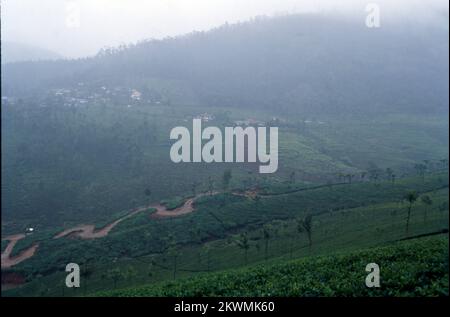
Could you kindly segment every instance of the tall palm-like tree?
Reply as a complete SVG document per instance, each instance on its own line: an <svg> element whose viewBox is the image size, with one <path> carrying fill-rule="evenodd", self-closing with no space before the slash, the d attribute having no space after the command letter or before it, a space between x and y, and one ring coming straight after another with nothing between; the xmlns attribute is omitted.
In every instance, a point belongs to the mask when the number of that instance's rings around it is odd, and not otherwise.
<svg viewBox="0 0 450 317"><path fill-rule="evenodd" d="M409 232L409 225L411 213L411 210L413 205L416 201L418 199L418 195L416 191L411 191L407 193L406 193L404 197L404 201L405 200L409 203L408 206L408 210L406 224L406 234L410 233Z"/></svg>
<svg viewBox="0 0 450 317"><path fill-rule="evenodd" d="M309 251L311 251L312 245L312 216L311 214L307 214L301 221L300 224L303 229L307 234L309 246Z"/></svg>
<svg viewBox="0 0 450 317"><path fill-rule="evenodd" d="M173 234L169 234L166 240L167 248L167 254L169 258L172 258L173 264L173 279L176 279L176 276L178 267L178 258L180 254L179 253L176 243L175 238Z"/></svg>
<svg viewBox="0 0 450 317"><path fill-rule="evenodd" d="M256 209L260 208L259 207L259 203L261 199L260 195L256 194L253 199L255 204Z"/></svg>
<svg viewBox="0 0 450 317"><path fill-rule="evenodd" d="M150 200L152 192L151 192L150 188L146 188L144 191L145 197L146 195L146 201L147 199L146 203L149 204L150 204L151 200Z"/></svg>
<svg viewBox="0 0 450 317"><path fill-rule="evenodd" d="M248 251L250 247L249 241L246 233L242 233L239 237L236 243L240 249L242 249L244 252L245 265L247 265L247 261L248 259L247 254L248 256Z"/></svg>
<svg viewBox="0 0 450 317"><path fill-rule="evenodd" d="M265 260L266 262L268 258L269 242L272 236L272 229L270 225L265 225L263 228L262 232L264 241L265 243Z"/></svg>

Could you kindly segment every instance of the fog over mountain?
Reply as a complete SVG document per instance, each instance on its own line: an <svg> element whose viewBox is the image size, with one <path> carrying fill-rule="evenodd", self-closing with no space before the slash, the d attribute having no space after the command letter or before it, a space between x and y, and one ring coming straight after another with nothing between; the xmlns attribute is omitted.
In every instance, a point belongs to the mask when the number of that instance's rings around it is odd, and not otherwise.
<svg viewBox="0 0 450 317"><path fill-rule="evenodd" d="M38 47L28 45L14 42L3 41L1 44L1 60L2 64L6 63L24 61L52 60L61 59L64 57L59 54L49 50Z"/></svg>
<svg viewBox="0 0 450 317"><path fill-rule="evenodd" d="M195 32L187 35L159 40L150 40L135 44L100 51L95 57L69 61L22 63L5 66L3 70L3 89L5 95L29 95L39 90L51 88L72 87L82 82L94 85L118 86L131 85L145 92L161 94L172 104L201 104L213 107L218 106L274 109L285 112L328 113L341 114L345 113L396 112L414 111L423 112L448 112L448 47L447 43L448 31L444 24L426 25L393 21L378 29L367 28L365 24L356 19L319 14L300 14L271 18L261 17L245 23L225 25L207 32ZM148 87L148 82L153 82L152 87Z"/></svg>
<svg viewBox="0 0 450 317"><path fill-rule="evenodd" d="M372 1L362 0L241 0L194 0L190 1L180 0L139 0L133 1L115 0L39 0L1 1L2 40L18 42L48 49L69 57L93 56L103 47L132 43L151 38L157 39L189 33L193 31L205 31L228 22L229 24L246 21L256 16L266 15L271 16L300 13L325 13L335 16L349 16L363 23L367 14L366 5ZM448 0L379 0L375 2L380 6L382 26L392 20L405 22L409 21L415 24L432 24L441 23L444 16L448 15Z"/></svg>
<svg viewBox="0 0 450 317"><path fill-rule="evenodd" d="M279 309L278 297L448 297L449 151L449 27L448 2L443 0L81 0L6 0L1 3L2 50L1 79L1 163L2 297L182 296L173 303L187 297L230 296L244 298L229 304L245 304L225 311L269 311ZM198 311L165 304L170 311ZM185 307L201 306L184 300ZM265 301L245 301L254 296Z"/></svg>

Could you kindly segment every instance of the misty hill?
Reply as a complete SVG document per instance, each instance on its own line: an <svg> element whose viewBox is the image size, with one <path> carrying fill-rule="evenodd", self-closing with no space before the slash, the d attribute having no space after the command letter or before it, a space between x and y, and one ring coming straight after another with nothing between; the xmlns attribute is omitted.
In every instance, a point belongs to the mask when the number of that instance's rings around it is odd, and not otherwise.
<svg viewBox="0 0 450 317"><path fill-rule="evenodd" d="M2 64L14 62L29 61L50 60L54 60L63 58L61 55L52 51L38 47L14 42L5 41L1 43L1 62Z"/></svg>
<svg viewBox="0 0 450 317"><path fill-rule="evenodd" d="M82 82L98 86L102 85L131 86L160 93L168 103L177 105L192 104L246 108L262 108L285 113L326 113L330 114L404 112L433 113L448 112L448 30L443 27L393 23L384 25L378 29L367 28L363 22L316 15L294 15L275 18L263 18L236 25L226 25L208 32L198 32L174 38L147 41L126 47L101 51L96 57L69 61L20 63L4 67L3 91L5 95L26 95L48 88L70 87Z"/></svg>

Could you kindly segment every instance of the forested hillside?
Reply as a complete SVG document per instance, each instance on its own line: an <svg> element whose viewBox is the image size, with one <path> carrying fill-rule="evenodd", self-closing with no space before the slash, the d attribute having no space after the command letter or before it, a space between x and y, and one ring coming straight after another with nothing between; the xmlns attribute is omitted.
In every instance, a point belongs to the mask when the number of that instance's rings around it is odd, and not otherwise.
<svg viewBox="0 0 450 317"><path fill-rule="evenodd" d="M162 94L166 103L187 104L201 104L210 107L222 106L236 108L275 109L280 113L331 113L337 115L350 112L360 114L403 112L433 113L448 112L448 94L446 90L448 83L448 47L445 40L448 36L448 28L436 26L423 27L412 22L404 24L386 23L379 29L368 29L363 22L338 17L315 15L296 15L276 18L261 18L250 22L234 25L226 25L208 32L200 32L163 40L150 40L126 47L102 50L97 57L77 60L53 62L23 63L5 66L3 70L3 93L7 96L28 95L46 88L75 87L79 82L99 86L132 85L139 88L150 98Z"/></svg>

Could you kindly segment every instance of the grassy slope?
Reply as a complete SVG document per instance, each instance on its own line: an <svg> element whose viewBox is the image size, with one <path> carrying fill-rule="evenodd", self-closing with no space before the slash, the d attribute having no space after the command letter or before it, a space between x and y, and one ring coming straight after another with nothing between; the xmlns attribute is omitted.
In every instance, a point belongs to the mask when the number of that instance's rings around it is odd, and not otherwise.
<svg viewBox="0 0 450 317"><path fill-rule="evenodd" d="M198 238L189 237L190 231L182 228L202 228L203 232L209 228L217 233L218 228L207 217L208 206L217 206L216 201L207 199L198 206L199 210L187 216L158 222L152 222L146 214L138 215L123 222L105 239L85 241L67 239L42 241L39 252L35 257L20 264L14 269L24 273L40 270L30 283L7 293L14 296L35 296L39 294L47 296L61 296L60 281L64 279L64 272L42 271L51 263L56 263L59 271L64 267L58 264L89 259L86 263L93 272L81 289L72 292L66 291L65 295L80 295L113 288L112 280L104 278L103 273L114 267L125 271L131 267L137 272L133 279L120 279L118 287L136 286L173 279L172 258L167 253L157 254L148 253L152 245L162 247L170 231L181 244L178 248L179 258L177 278L188 277L208 270L217 271L245 266L243 251L236 246L235 240L240 232L247 232L250 242L248 254L248 264L262 263L265 257L264 242L261 237L261 223L239 227L228 232L220 239L199 243ZM439 175L428 176L425 181L413 179L399 180L396 186L379 184L376 189L370 184L358 184L330 189L315 190L261 199L258 210L272 210L271 214L283 211L290 206L298 212L285 219L264 219L272 226L274 233L269 246L268 263L314 255L326 255L338 250L347 252L376 246L405 237L406 204L399 203L397 199L410 187L426 193L433 199L433 206L427 206L418 201L413 208L411 219L410 235L419 235L448 228L448 188L436 189L447 183L444 177ZM332 206L337 207L336 197L345 197L349 190L353 193L351 203L339 210L317 214L313 219L313 249L308 253L306 235L297 233L297 222L289 217L303 216L308 201L320 203L312 209L317 212ZM254 202L237 200L236 205L232 203L216 214L226 222L238 216L232 210L237 209L244 224L253 218L251 209L256 207ZM140 253L125 255L116 252L140 248ZM353 198L357 201L363 196L368 204L353 204ZM211 264L207 265L206 252L210 253ZM281 204L286 208L273 210ZM260 213L258 219L263 220L265 215ZM384 197L380 200L376 199L379 195ZM91 253L97 257L88 258Z"/></svg>
<svg viewBox="0 0 450 317"><path fill-rule="evenodd" d="M100 225L122 210L128 210L149 200L143 190L151 188L151 200L155 202L191 193L192 183L199 182L198 191L207 190L209 176L213 180L216 188L220 188L222 172L226 168L233 168L232 187L245 185L250 178L262 182L265 178L272 183L288 179L291 172L296 170L297 180L324 183L338 173L359 173L368 168L369 161L375 163L383 170L390 166L400 178L404 168L411 169L413 165L425 159L436 160L448 157L448 119L432 116L426 118L415 116L393 116L360 120L356 118L317 118L300 129L280 126L279 145L279 168L277 173L267 176L258 175L256 169L259 164L173 164L168 157L171 142L168 137L172 127L181 125L190 127L192 123L185 118L207 111L218 115L227 109L206 109L199 107L180 107L174 108L150 106L127 108L92 104L85 109L80 109L74 114L68 109L58 107L53 110L54 116L40 114L36 109L23 111L40 122L41 130L36 130L26 121L17 119L22 117L20 109L4 114L10 125L5 125L3 134L9 136L2 145L3 152L8 154L3 158L2 173L4 206L2 216L2 230L4 235L18 233L30 225L40 231L64 225L76 225L83 222L93 222ZM254 118L267 121L273 114L234 109L230 114L231 120ZM60 148L79 138L83 151L64 150ZM295 122L309 118L298 115L288 119L287 123L295 126ZM129 144L136 144L140 150L137 154L129 148ZM105 150L94 151L103 145ZM21 143L27 151L20 151ZM112 152L99 158L107 150ZM156 139L149 141L151 135ZM323 119L323 124L316 123ZM53 135L61 136L55 139Z"/></svg>
<svg viewBox="0 0 450 317"><path fill-rule="evenodd" d="M391 245L343 254L313 257L280 263L267 267L260 265L248 268L217 273L207 274L193 278L142 287L99 293L99 295L105 296L287 296L448 296L448 235L439 237L425 238L399 242ZM365 266L372 261L380 265L381 287L370 289L365 286Z"/></svg>

